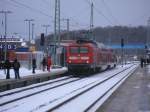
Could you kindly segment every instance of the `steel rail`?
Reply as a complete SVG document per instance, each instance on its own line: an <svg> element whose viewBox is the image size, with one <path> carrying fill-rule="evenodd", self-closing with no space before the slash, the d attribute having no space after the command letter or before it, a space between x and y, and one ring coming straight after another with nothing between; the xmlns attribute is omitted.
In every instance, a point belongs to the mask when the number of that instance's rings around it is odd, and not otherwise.
<svg viewBox="0 0 150 112"><path fill-rule="evenodd" d="M86 108L83 112L87 112L99 101L107 94L113 89L121 82L129 76L129 75L134 73L135 72L135 68L134 70L132 70L126 75L122 78L109 89L101 96L96 100L94 101L96 102L94 102ZM134 71L134 72L133 73L133 71Z"/></svg>
<svg viewBox="0 0 150 112"><path fill-rule="evenodd" d="M133 65L129 67L117 73L116 73L108 78L103 80L104 81L100 81L100 82L96 84L81 92L71 97L64 101L63 101L55 106L49 109L48 112L51 112L59 108L67 103L68 103L81 95L85 93L98 86L112 78L123 72L127 70L133 66L135 65Z"/></svg>
<svg viewBox="0 0 150 112"><path fill-rule="evenodd" d="M36 85L32 87L23 88L23 89L11 92L0 95L0 98L6 96L14 94L28 90L40 87L51 84L61 81L66 80L71 78L72 77L68 77L63 79L62 79L50 82L44 83L45 84Z"/></svg>
<svg viewBox="0 0 150 112"><path fill-rule="evenodd" d="M12 100L8 101L5 102L0 104L0 106L3 106L10 103L23 99L34 95L39 94L46 91L59 87L64 85L77 81L82 79L74 79L74 80L61 84L55 86L42 90L39 91L34 93L23 96Z"/></svg>

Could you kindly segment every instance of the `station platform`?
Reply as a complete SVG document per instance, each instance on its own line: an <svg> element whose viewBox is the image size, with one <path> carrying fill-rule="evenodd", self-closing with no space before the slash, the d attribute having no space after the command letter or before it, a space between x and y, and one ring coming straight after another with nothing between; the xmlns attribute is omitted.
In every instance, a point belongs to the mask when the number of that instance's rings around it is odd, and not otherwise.
<svg viewBox="0 0 150 112"><path fill-rule="evenodd" d="M113 93L110 97L96 112L150 112L150 65L145 65L147 66L143 67L144 68L139 67L136 72L129 77L124 83L124 84L119 87L118 90Z"/></svg>
<svg viewBox="0 0 150 112"><path fill-rule="evenodd" d="M48 72L37 72L34 74L32 74L32 70L31 69L30 73L27 74L27 72L25 76L21 76L23 73L23 71L21 71L20 76L21 78L20 79L16 79L13 77L12 77L9 79L0 79L0 92L1 92L12 89L26 86L33 84L42 82L46 81L60 77L62 77L64 73L68 72L67 71L67 68L66 67L63 67L59 68L54 68L50 70L52 71ZM11 73L10 75L12 75Z"/></svg>

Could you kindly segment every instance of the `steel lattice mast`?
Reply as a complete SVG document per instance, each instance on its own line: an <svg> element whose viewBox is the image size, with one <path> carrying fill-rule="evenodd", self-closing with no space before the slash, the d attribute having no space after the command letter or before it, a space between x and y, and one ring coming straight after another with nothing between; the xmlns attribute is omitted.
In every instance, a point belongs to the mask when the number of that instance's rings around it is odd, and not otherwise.
<svg viewBox="0 0 150 112"><path fill-rule="evenodd" d="M94 36L93 35L93 29L94 25L93 12L93 8L94 6L92 1L91 5L91 9L90 22L90 34L92 35L90 35L93 40L95 40Z"/></svg>
<svg viewBox="0 0 150 112"><path fill-rule="evenodd" d="M60 44L60 0L55 0L55 15L54 22L55 20L54 25L54 39L55 47L55 51L54 55L55 53L54 58L54 63L55 65L58 61L59 64L59 60L57 60L56 55L56 46L57 44L59 48Z"/></svg>

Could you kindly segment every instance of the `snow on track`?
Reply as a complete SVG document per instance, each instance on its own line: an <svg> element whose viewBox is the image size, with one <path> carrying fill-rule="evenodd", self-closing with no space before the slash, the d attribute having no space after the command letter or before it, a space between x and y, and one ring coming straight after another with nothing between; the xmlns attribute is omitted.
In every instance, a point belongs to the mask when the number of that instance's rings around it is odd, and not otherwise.
<svg viewBox="0 0 150 112"><path fill-rule="evenodd" d="M58 88L56 88L52 90L46 91L36 95L32 96L28 98L17 101L0 107L0 111L5 112L18 112L16 111L26 112L31 111L29 112L40 111L45 111L47 110L55 104L56 104L76 93L82 90L82 88L86 89L88 87L93 85L90 84L94 84L98 82L96 81L101 81L110 76L131 66L133 64L129 64L123 67L118 67L114 69L97 74L91 77L84 78L80 80L73 83L71 83L67 85L62 86ZM96 92L92 92L92 93L95 97L97 94ZM68 110L63 110L66 112L70 110L70 108L69 106ZM78 104L82 104L82 100L78 102L80 103ZM92 96L87 96L87 100L88 99ZM74 103L74 108L76 108L75 105ZM1 102L3 100L0 100L0 104ZM135 66L137 66L136 64ZM72 107L71 109L73 109ZM80 109L79 107L78 109Z"/></svg>

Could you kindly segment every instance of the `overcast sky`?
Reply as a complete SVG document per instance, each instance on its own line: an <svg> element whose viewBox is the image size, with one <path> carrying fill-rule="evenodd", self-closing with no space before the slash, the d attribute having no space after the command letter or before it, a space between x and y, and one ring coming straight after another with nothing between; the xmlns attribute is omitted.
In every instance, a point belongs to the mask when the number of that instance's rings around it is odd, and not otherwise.
<svg viewBox="0 0 150 112"><path fill-rule="evenodd" d="M55 0L0 0L0 11L3 10L11 11L12 13L8 15L8 34L9 36L13 34L13 33L17 33L22 36L24 37L28 36L28 23L23 20L28 19L34 19L35 27L35 35L39 35L40 33L45 31L45 28L41 25L48 24L52 26L48 28L48 32L53 32L54 30L54 12ZM150 16L150 0L93 0L94 4L94 25L95 27L100 26L102 27L107 26L111 26L118 25L127 26L131 25L132 26L147 25L147 21ZM70 28L71 30L80 29L87 29L89 28L90 18L90 5L88 1L91 1L89 0L61 0L61 18L69 18L70 20ZM2 24L4 20L4 15L0 13L0 35L2 35L4 31L4 25ZM61 21L61 29L64 30L66 29L66 25L65 21Z"/></svg>

